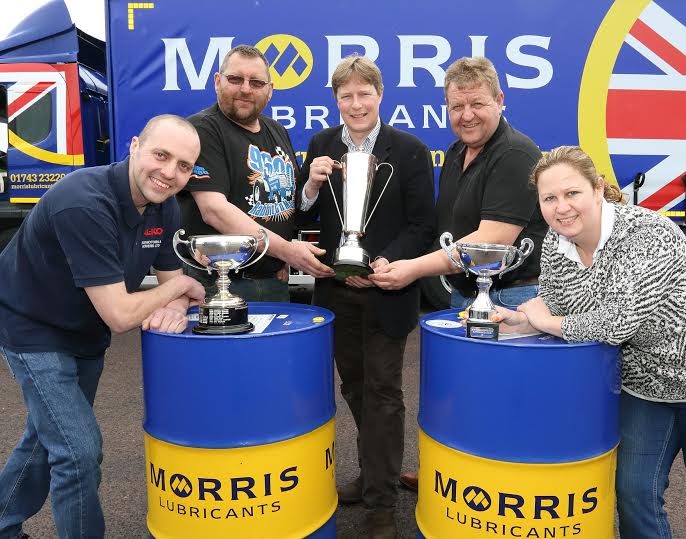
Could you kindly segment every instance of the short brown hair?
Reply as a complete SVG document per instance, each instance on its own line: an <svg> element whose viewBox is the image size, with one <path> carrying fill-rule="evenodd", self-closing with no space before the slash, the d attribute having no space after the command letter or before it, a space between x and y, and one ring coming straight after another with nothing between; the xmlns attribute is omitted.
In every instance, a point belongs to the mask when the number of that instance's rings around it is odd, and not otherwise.
<svg viewBox="0 0 686 539"><path fill-rule="evenodd" d="M242 44L234 47L225 55L220 68L220 72L223 73L228 63L230 57L235 54L239 54L241 56L249 58L258 58L263 61L267 69L267 81L270 82L270 75L269 71L270 67L269 63L264 55L260 50L253 46Z"/></svg>
<svg viewBox="0 0 686 539"><path fill-rule="evenodd" d="M595 190L602 181L604 193L604 197L608 202L625 203L624 196L618 186L604 181L604 177L598 174L595 166L591 158L578 146L560 146L543 155L532 171L531 176L531 183L536 186L540 176L543 172L559 164L566 164L575 170L587 180L591 185Z"/></svg>
<svg viewBox="0 0 686 539"><path fill-rule="evenodd" d="M457 60L447 68L444 80L444 91L447 95L448 88L450 84L454 84L458 89L472 88L484 83L490 91L493 98L496 99L502 93L497 73L492 62L484 57L464 57Z"/></svg>
<svg viewBox="0 0 686 539"><path fill-rule="evenodd" d="M335 69L332 75L331 81L334 98L336 98L338 88L349 81L353 76L357 76L363 81L373 86L380 96L383 92L383 85L381 73L377 65L370 59L364 56L352 55L343 59Z"/></svg>

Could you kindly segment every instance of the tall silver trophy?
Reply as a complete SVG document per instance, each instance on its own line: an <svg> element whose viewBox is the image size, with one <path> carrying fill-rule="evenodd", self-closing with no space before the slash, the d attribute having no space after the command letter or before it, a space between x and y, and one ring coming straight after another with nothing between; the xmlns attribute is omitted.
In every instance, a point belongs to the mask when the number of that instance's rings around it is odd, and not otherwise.
<svg viewBox="0 0 686 539"><path fill-rule="evenodd" d="M192 330L196 334L220 335L250 332L255 327L248 320L248 306L244 299L232 294L229 290L230 281L229 272L239 270L254 264L264 256L269 247L269 237L264 229L259 229L260 238L248 235L204 235L190 236L186 241L179 238L185 234L185 230L179 229L173 237L173 247L178 257L189 266L209 272L217 271L219 275L217 283L218 293L211 297L207 297L199 307L199 322ZM178 246L183 246L192 258L185 256L179 252ZM264 242L264 248L260 254L256 256L260 240Z"/></svg>
<svg viewBox="0 0 686 539"><path fill-rule="evenodd" d="M377 164L375 155L366 152L356 151L347 153L341 157L343 198L343 212L342 212L330 182L328 182L341 223L343 232L340 245L335 254L333 263L336 274L336 279L343 280L350 276L361 276L365 277L372 272L369 263L369 255L360 244L361 240L394 172L392 164L386 163ZM391 168L391 172L373 209L368 213L369 200L375 174L378 168L385 165Z"/></svg>
<svg viewBox="0 0 686 539"><path fill-rule="evenodd" d="M498 323L490 322L490 318L496 311L494 305L490 298L489 293L492 283L492 277L502 275L519 267L534 249L533 241L528 238L522 239L519 248L507 245L478 243L453 243L452 233L446 232L441 235L439 243L452 263L466 273L477 275L478 294L475 300L468 308L469 315L466 323L468 337L483 339L498 340ZM457 253L457 258L453 257L453 252Z"/></svg>

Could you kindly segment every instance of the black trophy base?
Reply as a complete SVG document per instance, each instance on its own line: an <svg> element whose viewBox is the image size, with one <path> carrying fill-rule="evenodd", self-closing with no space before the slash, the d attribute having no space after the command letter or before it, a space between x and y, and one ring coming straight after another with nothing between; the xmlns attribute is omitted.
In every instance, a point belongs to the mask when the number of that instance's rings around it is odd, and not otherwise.
<svg viewBox="0 0 686 539"><path fill-rule="evenodd" d="M369 265L362 262L348 261L334 263L335 279L343 282L347 277L358 276L365 278L367 278L373 271Z"/></svg>
<svg viewBox="0 0 686 539"><path fill-rule="evenodd" d="M194 334L209 335L225 335L246 333L254 330L254 325L248 321L248 311L247 306L235 307L211 307L202 305L199 307L198 324L191 329Z"/></svg>
<svg viewBox="0 0 686 539"><path fill-rule="evenodd" d="M467 320L466 327L466 334L468 338L471 338L485 340L498 340L499 332L499 324L495 322L481 321L473 321Z"/></svg>

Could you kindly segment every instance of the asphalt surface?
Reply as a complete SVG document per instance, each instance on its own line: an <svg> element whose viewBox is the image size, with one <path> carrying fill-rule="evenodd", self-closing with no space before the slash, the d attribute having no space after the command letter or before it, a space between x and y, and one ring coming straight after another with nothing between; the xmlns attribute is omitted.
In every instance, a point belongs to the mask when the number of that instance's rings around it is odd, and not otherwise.
<svg viewBox="0 0 686 539"><path fill-rule="evenodd" d="M112 346L109 350L95 405L104 440L103 478L100 493L107 525L107 538L143 538L148 536L145 521L147 499L146 494L144 449L142 425L143 417L140 336L138 330L114 337ZM25 409L18 386L14 382L4 361L0 361L0 465L4 463L23 430L25 419ZM418 406L419 361L418 352L418 330L409 336L405 354L404 385L407 412L406 417L406 442L404 468L413 470L417 464L417 438L416 421ZM337 410L336 466L338 483L344 483L358 476L354 422L345 404L337 393ZM667 492L667 507L675 539L686 539L686 513L683 508L686 497L686 472L680 455L675 462L670 478L670 486ZM345 539L363 537L363 509L359 506L339 507L337 515L337 537ZM400 538L417 538L417 529L414 516L415 494L401 489L396 517ZM24 529L32 538L55 538L56 534L49 504L25 524Z"/></svg>

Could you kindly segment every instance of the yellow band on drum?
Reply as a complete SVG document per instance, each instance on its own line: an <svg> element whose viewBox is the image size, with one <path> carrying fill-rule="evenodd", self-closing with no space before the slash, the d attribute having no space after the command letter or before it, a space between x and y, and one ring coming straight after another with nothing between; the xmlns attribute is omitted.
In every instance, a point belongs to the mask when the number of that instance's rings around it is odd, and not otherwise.
<svg viewBox="0 0 686 539"><path fill-rule="evenodd" d="M267 537L302 538L319 529L334 513L337 503L334 447L335 423L332 419L324 425L304 435L276 443L242 448L220 449L191 448L167 443L145 435L146 459L146 478L148 489L148 528L156 539L200 537L219 537L263 538Z"/></svg>
<svg viewBox="0 0 686 539"><path fill-rule="evenodd" d="M613 539L616 448L601 456L577 462L554 464L526 464L505 462L481 458L452 449L437 442L419 430L420 469L419 474L419 493L416 516L419 529L426 538L494 539L501 538L548 538L571 537L578 539Z"/></svg>

